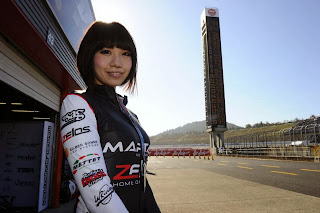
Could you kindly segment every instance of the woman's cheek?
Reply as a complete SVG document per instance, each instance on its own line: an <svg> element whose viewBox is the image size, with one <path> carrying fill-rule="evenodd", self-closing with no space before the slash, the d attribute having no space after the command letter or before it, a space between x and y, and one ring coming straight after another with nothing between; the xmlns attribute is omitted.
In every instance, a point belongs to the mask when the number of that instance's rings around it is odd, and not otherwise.
<svg viewBox="0 0 320 213"><path fill-rule="evenodd" d="M96 57L94 63L96 68L99 69L104 68L106 65L105 59L104 61L101 57L97 57L97 59Z"/></svg>

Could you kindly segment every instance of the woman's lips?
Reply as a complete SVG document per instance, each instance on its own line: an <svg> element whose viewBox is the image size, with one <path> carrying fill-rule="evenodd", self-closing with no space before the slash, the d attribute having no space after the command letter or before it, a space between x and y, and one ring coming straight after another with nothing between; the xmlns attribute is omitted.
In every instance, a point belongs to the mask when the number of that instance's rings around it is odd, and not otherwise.
<svg viewBox="0 0 320 213"><path fill-rule="evenodd" d="M117 72L109 72L108 74L113 77L119 77L123 75L123 73Z"/></svg>

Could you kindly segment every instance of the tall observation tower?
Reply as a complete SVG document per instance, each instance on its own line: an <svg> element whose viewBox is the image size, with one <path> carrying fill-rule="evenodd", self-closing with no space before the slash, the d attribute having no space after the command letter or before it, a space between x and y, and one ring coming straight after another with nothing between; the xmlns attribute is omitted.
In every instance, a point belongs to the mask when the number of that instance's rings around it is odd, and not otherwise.
<svg viewBox="0 0 320 213"><path fill-rule="evenodd" d="M206 123L207 131L210 135L210 148L213 153L218 153L219 148L221 151L224 147L224 133L227 129L225 106L224 86L223 75L222 63L221 44L220 33L219 16L219 12L217 8L205 8L201 16L202 36L203 58L205 93L206 119Z"/></svg>

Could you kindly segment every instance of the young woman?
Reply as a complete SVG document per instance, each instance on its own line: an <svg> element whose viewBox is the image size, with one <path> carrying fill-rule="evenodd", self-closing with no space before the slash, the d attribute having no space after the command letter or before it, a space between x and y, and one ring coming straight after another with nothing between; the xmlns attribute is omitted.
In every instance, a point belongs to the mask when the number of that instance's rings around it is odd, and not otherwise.
<svg viewBox="0 0 320 213"><path fill-rule="evenodd" d="M146 178L146 170L147 152L150 142L148 136L139 124L137 116L125 107L127 100L114 92L116 86L124 86L126 90L133 92L136 86L137 58L136 49L132 38L128 31L120 24L115 22L111 23L95 22L88 30L81 43L77 57L77 67L88 87L84 94L69 94L63 101L61 109L61 135L64 148L68 161L81 195L76 207L76 212L92 212L117 213L128 212L132 213L139 212L160 212Z"/></svg>

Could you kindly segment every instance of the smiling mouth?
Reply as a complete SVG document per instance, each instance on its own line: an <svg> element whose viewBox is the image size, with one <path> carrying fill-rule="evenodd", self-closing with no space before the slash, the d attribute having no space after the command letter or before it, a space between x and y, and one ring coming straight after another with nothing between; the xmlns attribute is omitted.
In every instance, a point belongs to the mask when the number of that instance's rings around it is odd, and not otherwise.
<svg viewBox="0 0 320 213"><path fill-rule="evenodd" d="M119 77L123 75L123 73L117 72L109 72L108 74L112 76L113 77Z"/></svg>

